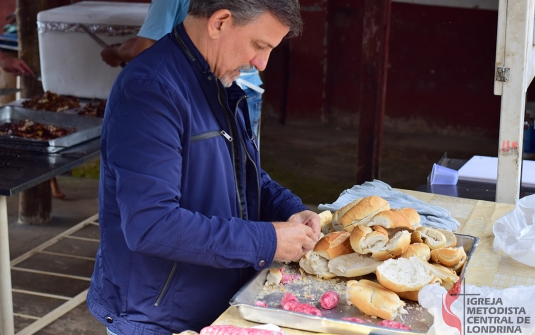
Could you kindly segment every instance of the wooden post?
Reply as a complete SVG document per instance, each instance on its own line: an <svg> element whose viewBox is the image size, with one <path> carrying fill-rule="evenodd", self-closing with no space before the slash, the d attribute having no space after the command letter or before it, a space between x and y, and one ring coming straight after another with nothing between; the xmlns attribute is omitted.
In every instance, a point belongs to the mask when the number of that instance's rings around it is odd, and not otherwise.
<svg viewBox="0 0 535 335"><path fill-rule="evenodd" d="M359 107L359 136L358 143L357 184L361 184L367 181L380 178L380 163L383 129L386 89L389 32L390 22L391 0L365 0L364 18L363 22L364 26L363 33L360 88Z"/></svg>
<svg viewBox="0 0 535 335"><path fill-rule="evenodd" d="M37 20L37 13L48 8L48 1L44 0L17 0L17 18L18 30L19 58L25 61L35 74L40 75L40 65L38 41ZM19 194L19 215L18 222L22 224L31 224L40 225L47 224L51 219L51 210L52 196L50 186L49 180L40 184ZM30 98L36 95L44 93L41 83L31 76L25 76L21 78L21 86L24 90L20 93L22 98Z"/></svg>

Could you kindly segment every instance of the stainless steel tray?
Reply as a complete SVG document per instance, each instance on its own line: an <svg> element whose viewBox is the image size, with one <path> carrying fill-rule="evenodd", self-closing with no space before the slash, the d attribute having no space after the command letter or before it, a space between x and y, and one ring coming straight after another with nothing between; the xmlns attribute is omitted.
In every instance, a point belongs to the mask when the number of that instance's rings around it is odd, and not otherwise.
<svg viewBox="0 0 535 335"><path fill-rule="evenodd" d="M363 313L355 307L347 304L345 296L346 281L356 278L337 278L329 280L319 280L312 276L307 276L301 280L271 288L264 285L269 269L265 269L256 274L252 279L237 292L231 300L230 304L237 307L241 317L247 320L260 323L271 323L283 327L315 332L332 333L343 335L380 334L425 334L433 323L433 316L429 313L416 302L405 300L408 313L403 316L403 320L397 320L411 327L411 331L390 328L376 325L383 319L371 317ZM306 302L316 306L322 311L322 317L287 311L281 308L280 301L286 290L294 293L301 302ZM457 246L462 246L467 254L467 260L461 272L461 277L463 277L471 257L480 239L473 236L457 234ZM319 306L318 301L322 294L330 290L335 290L340 296L340 301L336 309L330 310L324 310ZM342 317L358 317L367 323L363 324L341 320ZM299 266L295 263L283 266L290 271L296 272ZM268 307L255 306L254 302L260 300L266 302ZM374 279L376 275L370 275L361 278Z"/></svg>
<svg viewBox="0 0 535 335"><path fill-rule="evenodd" d="M70 130L73 126L76 130L68 135L49 140L45 140L31 139L13 136L0 135L0 146L32 151L47 152L56 152L66 148L100 136L102 127L102 119L68 114L57 112L34 110L13 106L4 106L0 108L0 124L8 122L15 122L29 120L47 125L52 125Z"/></svg>

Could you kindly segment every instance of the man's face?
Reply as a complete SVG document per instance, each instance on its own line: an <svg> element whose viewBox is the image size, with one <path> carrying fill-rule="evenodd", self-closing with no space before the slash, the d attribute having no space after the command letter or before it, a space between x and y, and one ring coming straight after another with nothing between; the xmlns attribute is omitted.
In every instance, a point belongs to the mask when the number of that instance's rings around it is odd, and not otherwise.
<svg viewBox="0 0 535 335"><path fill-rule="evenodd" d="M225 27L221 31L217 55L212 69L214 73L222 82L225 87L229 87L232 83L240 74L240 70L249 70L254 66L260 71L264 70L267 64L270 53L273 48L277 46L288 32L289 28L284 25L269 13L266 12L247 24L242 26L236 25L231 22L224 22Z"/></svg>

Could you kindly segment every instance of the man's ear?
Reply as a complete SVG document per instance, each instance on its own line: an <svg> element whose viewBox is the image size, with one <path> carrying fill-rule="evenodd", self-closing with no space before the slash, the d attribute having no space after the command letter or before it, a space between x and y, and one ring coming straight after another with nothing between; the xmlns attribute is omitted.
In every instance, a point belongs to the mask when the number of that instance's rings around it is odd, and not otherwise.
<svg viewBox="0 0 535 335"><path fill-rule="evenodd" d="M232 14L229 10L225 9L221 9L213 13L213 14L208 20L208 30L209 36L213 39L217 39L223 30L232 24Z"/></svg>

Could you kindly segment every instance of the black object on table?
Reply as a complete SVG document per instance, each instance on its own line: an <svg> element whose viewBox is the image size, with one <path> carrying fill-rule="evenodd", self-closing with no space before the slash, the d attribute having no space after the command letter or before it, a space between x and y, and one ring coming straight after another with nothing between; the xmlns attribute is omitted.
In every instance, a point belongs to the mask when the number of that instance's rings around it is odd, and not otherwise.
<svg viewBox="0 0 535 335"><path fill-rule="evenodd" d="M28 189L85 163L100 156L100 136L90 140L54 153L33 152L25 150L17 150L16 148L0 146L0 195L11 196L20 192Z"/></svg>
<svg viewBox="0 0 535 335"><path fill-rule="evenodd" d="M430 185L430 177L428 176L427 184L421 185L417 188L417 191L450 196L480 200L491 201L495 201L496 195L496 183L478 182L459 179L456 185ZM458 170L469 160L463 159L457 159L447 158L446 152L441 159L436 163L439 165L445 166L452 169ZM535 194L535 188L521 186L519 198L524 197L528 195Z"/></svg>

